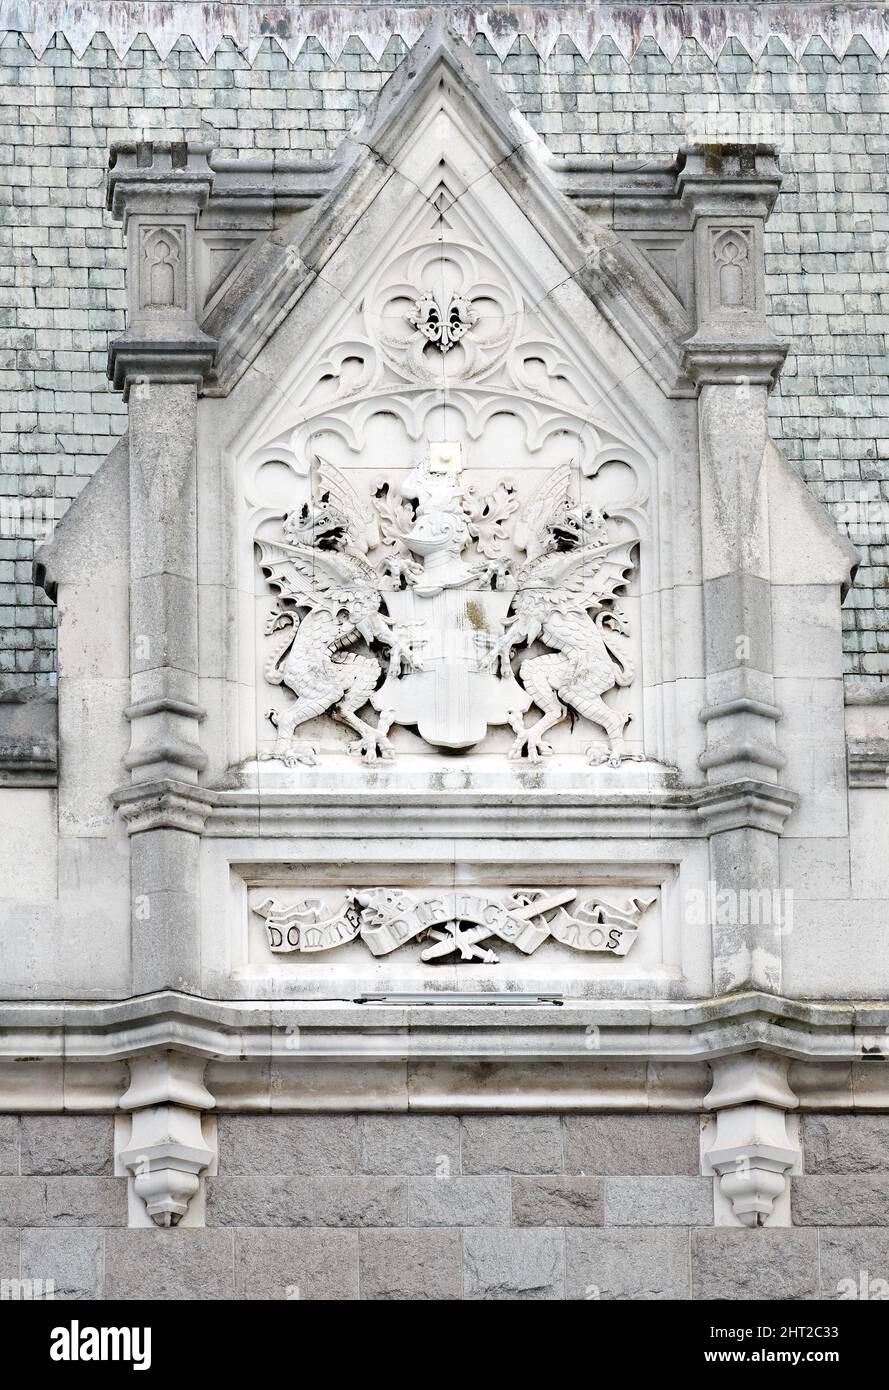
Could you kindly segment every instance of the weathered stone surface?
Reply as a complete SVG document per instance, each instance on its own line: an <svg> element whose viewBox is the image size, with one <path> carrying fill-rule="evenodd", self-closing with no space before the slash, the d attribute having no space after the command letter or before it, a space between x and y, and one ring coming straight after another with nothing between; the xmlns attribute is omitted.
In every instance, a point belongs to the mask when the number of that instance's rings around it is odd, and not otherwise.
<svg viewBox="0 0 889 1390"><path fill-rule="evenodd" d="M217 1230L185 1229L163 1230L131 1229L106 1234L104 1298L109 1299L138 1300L224 1300L234 1298L233 1232Z"/></svg>
<svg viewBox="0 0 889 1390"><path fill-rule="evenodd" d="M316 1175L357 1173L358 1168L358 1120L353 1116L299 1115L264 1116L219 1116L219 1165L222 1176L247 1175Z"/></svg>
<svg viewBox="0 0 889 1390"><path fill-rule="evenodd" d="M673 1176L649 1177L612 1177L604 1178L604 1219L606 1225L641 1225L683 1226L711 1225L713 1220L713 1190L711 1179Z"/></svg>
<svg viewBox="0 0 889 1390"><path fill-rule="evenodd" d="M127 1193L125 1180L121 1178L60 1177L45 1179L46 1223L50 1225L110 1227L126 1224Z"/></svg>
<svg viewBox="0 0 889 1390"><path fill-rule="evenodd" d="M462 1297L463 1281L462 1277L461 1232L449 1229L407 1229L386 1231L368 1230L360 1232L360 1286L362 1299L379 1300L457 1300Z"/></svg>
<svg viewBox="0 0 889 1390"><path fill-rule="evenodd" d="M524 1226L600 1226L603 1221L603 1196L601 1179L588 1177L573 1177L557 1175L552 1177L515 1177L512 1181L512 1207L514 1224Z"/></svg>
<svg viewBox="0 0 889 1390"><path fill-rule="evenodd" d="M13 1115L0 1115L0 1175L19 1175L19 1130L18 1117Z"/></svg>
<svg viewBox="0 0 889 1390"><path fill-rule="evenodd" d="M889 1230L885 1226L874 1228L859 1227L849 1228L837 1227L823 1228L818 1234L820 1277L820 1297L827 1300L860 1301L885 1301L889 1296Z"/></svg>
<svg viewBox="0 0 889 1390"><path fill-rule="evenodd" d="M20 1233L18 1229L4 1228L0 1225L0 1279L13 1279L19 1277L20 1246Z"/></svg>
<svg viewBox="0 0 889 1390"><path fill-rule="evenodd" d="M44 1290L48 1281L52 1281L55 1299L88 1300L102 1299L103 1292L105 1233L100 1229L25 1229L21 1236L21 1277L41 1282Z"/></svg>
<svg viewBox="0 0 889 1390"><path fill-rule="evenodd" d="M559 1173L563 1167L562 1135L558 1116L532 1115L528 1116L487 1116L467 1117L462 1120L462 1167L465 1174L528 1173Z"/></svg>
<svg viewBox="0 0 889 1390"><path fill-rule="evenodd" d="M404 1226L407 1222L407 1192L405 1183L386 1177L285 1178L281 1177L222 1177L207 1179L207 1225L223 1226Z"/></svg>
<svg viewBox="0 0 889 1390"><path fill-rule="evenodd" d="M18 1227L46 1224L46 1194L45 1183L39 1179L31 1178L5 1177L0 1179L0 1227Z"/></svg>
<svg viewBox="0 0 889 1390"><path fill-rule="evenodd" d="M848 1226L853 1225L872 1226L889 1225L889 1175L859 1174L851 1176L802 1176L791 1179L792 1208L794 1224L804 1226Z"/></svg>
<svg viewBox="0 0 889 1390"><path fill-rule="evenodd" d="M739 1229L698 1229L691 1234L693 1296L697 1299L714 1300L806 1300L818 1297L817 1235L813 1230L775 1229Z"/></svg>
<svg viewBox="0 0 889 1390"><path fill-rule="evenodd" d="M565 1230L568 1299L595 1300L681 1300L690 1297L688 1232L680 1228L626 1228L596 1231Z"/></svg>
<svg viewBox="0 0 889 1390"><path fill-rule="evenodd" d="M0 1226L112 1226L126 1224L126 1183L121 1179L66 1177L49 1178L31 1177L13 1178L0 1178Z"/></svg>
<svg viewBox="0 0 889 1390"><path fill-rule="evenodd" d="M111 1116L26 1115L21 1118L21 1174L79 1176L112 1174L113 1168L113 1121Z"/></svg>
<svg viewBox="0 0 889 1390"><path fill-rule="evenodd" d="M565 1172L595 1175L699 1174L699 1119L693 1115L618 1115L567 1116L564 1121L565 1137Z"/></svg>
<svg viewBox="0 0 889 1390"><path fill-rule="evenodd" d="M235 1232L235 1298L250 1300L355 1300L358 1296L358 1236L355 1231L301 1229L297 1230L265 1229Z"/></svg>
<svg viewBox="0 0 889 1390"><path fill-rule="evenodd" d="M362 1117L361 1122L361 1171L365 1173L456 1176L460 1170L460 1120L455 1116L386 1115Z"/></svg>
<svg viewBox="0 0 889 1390"><path fill-rule="evenodd" d="M560 1231L538 1230L502 1230L474 1229L465 1231L463 1239L464 1279L464 1298L472 1300L538 1300L563 1299L565 1294L564 1234Z"/></svg>
<svg viewBox="0 0 889 1390"><path fill-rule="evenodd" d="M510 1221L510 1183L508 1177L458 1177L449 1179L415 1178L409 1180L409 1220L411 1225L468 1226L507 1225Z"/></svg>
<svg viewBox="0 0 889 1390"><path fill-rule="evenodd" d="M889 1115L840 1114L804 1115L801 1122L801 1136L803 1147L803 1161L806 1174L847 1174L889 1171Z"/></svg>

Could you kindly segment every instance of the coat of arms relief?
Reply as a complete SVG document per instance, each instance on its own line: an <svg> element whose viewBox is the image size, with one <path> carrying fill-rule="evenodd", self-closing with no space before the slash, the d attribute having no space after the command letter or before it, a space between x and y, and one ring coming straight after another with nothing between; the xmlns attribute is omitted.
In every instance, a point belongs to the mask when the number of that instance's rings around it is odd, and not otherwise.
<svg viewBox="0 0 889 1390"><path fill-rule="evenodd" d="M623 739L628 718L607 696L635 679L630 624L620 599L634 570L634 541L613 535L606 513L580 504L571 465L557 465L522 502L513 478L505 476L482 492L465 468L459 442L431 442L426 456L407 471L367 483L367 472L350 476L323 459L315 459L310 500L283 517L279 539L258 539L262 572L278 597L265 625L270 644L264 668L265 681L294 697L267 709L277 734L273 755L289 765L316 762L317 755L304 726L326 713L355 731L349 752L367 761L396 757L390 733L397 726L414 729L432 747L457 754L482 744L489 729L507 725L514 735L509 757L534 763L552 754L549 731L581 714L603 734L584 748L588 761L617 767L628 755Z"/></svg>

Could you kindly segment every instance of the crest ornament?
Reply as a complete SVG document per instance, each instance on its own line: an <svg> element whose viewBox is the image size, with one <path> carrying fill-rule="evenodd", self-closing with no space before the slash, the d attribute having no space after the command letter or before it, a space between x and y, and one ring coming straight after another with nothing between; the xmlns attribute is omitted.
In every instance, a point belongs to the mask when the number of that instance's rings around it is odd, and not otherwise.
<svg viewBox="0 0 889 1390"><path fill-rule="evenodd" d="M634 674L628 619L617 598L633 569L633 540L610 540L607 516L575 502L571 466L556 467L522 508L514 480L500 477L484 494L465 477L460 443L434 440L425 459L400 476L378 480L363 499L340 469L316 457L312 500L282 518L280 539L258 540L262 572L279 597L267 620L266 635L277 638L263 668L267 683L288 688L297 700L285 710L267 712L278 733L273 755L290 764L315 761L315 750L297 735L301 725L327 712L359 734L349 751L369 761L395 756L389 733L394 724L415 729L429 746L451 752L464 752L482 743L490 727L509 726L515 735L510 757L536 762L554 752L545 735L573 712L602 727L608 742L587 747L588 760L618 766L626 754L622 733L629 717L602 698L611 690L631 684Z"/></svg>
<svg viewBox="0 0 889 1390"><path fill-rule="evenodd" d="M433 293L425 292L415 300L412 313L408 317L408 322L429 342L444 354L463 338L478 321L478 316L473 309L471 302L465 295L453 294L443 307Z"/></svg>

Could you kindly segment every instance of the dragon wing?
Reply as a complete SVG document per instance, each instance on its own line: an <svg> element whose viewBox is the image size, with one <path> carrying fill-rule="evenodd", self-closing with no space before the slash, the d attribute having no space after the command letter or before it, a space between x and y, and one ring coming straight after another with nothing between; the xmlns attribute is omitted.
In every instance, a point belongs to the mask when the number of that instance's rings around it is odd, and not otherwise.
<svg viewBox="0 0 889 1390"><path fill-rule="evenodd" d="M334 465L316 454L315 463L320 495L327 497L348 518L350 535L358 549L363 553L380 542L377 525L369 501L363 501L345 474Z"/></svg>
<svg viewBox="0 0 889 1390"><path fill-rule="evenodd" d="M520 577L526 587L548 589L572 596L572 607L589 607L612 600L619 589L626 584L634 567L633 551L637 543L635 539L582 547L551 558L538 566L526 565Z"/></svg>
<svg viewBox="0 0 889 1390"><path fill-rule="evenodd" d="M570 505L572 482L571 464L565 463L555 467L546 478L538 490L525 505L516 523L514 534L514 541L517 547L525 551L531 560L542 551L546 540L545 525L549 518Z"/></svg>
<svg viewBox="0 0 889 1390"><path fill-rule="evenodd" d="M292 600L299 606L312 607L331 589L349 589L362 582L373 583L373 573L367 565L356 556L338 552L262 539L257 541L260 554L260 565L270 585L278 590L282 597Z"/></svg>

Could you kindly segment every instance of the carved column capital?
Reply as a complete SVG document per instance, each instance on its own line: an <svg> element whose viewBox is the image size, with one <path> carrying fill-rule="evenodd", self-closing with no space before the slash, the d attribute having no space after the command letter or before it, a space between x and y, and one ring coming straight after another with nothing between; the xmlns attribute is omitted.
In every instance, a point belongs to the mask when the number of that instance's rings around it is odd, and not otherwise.
<svg viewBox="0 0 889 1390"><path fill-rule="evenodd" d="M117 789L112 795L113 804L117 807L130 835L158 829L179 830L201 835L213 804L212 794L193 784L166 778L161 780L137 783Z"/></svg>
<svg viewBox="0 0 889 1390"><path fill-rule="evenodd" d="M787 355L787 345L772 338L759 339L755 341L720 340L697 334L685 343L682 354L682 365L687 374L698 387L708 384L724 385L745 382L772 390Z"/></svg>
<svg viewBox="0 0 889 1390"><path fill-rule="evenodd" d="M213 172L207 159L211 147L205 144L144 142L113 145L110 156L106 203L115 218L122 221L127 244L128 327L123 337L109 344L108 373L115 388L128 397L133 383L193 383L200 387L214 362L217 343L198 328L194 265L195 227L213 188Z"/></svg>

